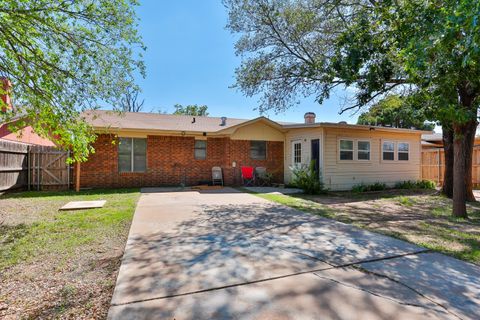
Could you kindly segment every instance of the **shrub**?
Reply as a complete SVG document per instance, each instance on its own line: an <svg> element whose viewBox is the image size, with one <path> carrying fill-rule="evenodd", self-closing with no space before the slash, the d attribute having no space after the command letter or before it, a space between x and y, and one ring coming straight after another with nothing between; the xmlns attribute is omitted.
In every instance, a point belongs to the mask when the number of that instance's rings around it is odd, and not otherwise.
<svg viewBox="0 0 480 320"><path fill-rule="evenodd" d="M426 180L412 181L414 180L407 180L409 181L405 181L397 182L395 185L395 189L435 189L436 185L434 181Z"/></svg>
<svg viewBox="0 0 480 320"><path fill-rule="evenodd" d="M358 193L374 191L381 191L386 189L387 187L385 183L377 182L376 182L372 184L367 184L361 183L353 186L352 188L352 192Z"/></svg>
<svg viewBox="0 0 480 320"><path fill-rule="evenodd" d="M315 162L313 159L308 167L304 165L291 168L293 174L292 185L303 190L307 194L319 194L327 192L322 181L320 173L318 178L316 175L315 168Z"/></svg>

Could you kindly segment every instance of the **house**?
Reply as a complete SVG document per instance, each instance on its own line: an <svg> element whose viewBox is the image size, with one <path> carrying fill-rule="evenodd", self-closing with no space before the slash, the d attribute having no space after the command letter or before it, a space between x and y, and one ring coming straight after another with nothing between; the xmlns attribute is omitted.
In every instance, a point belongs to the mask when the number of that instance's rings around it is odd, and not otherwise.
<svg viewBox="0 0 480 320"><path fill-rule="evenodd" d="M423 134L422 137L422 148L425 150L429 150L433 148L443 148L443 138L442 133L433 133L429 134ZM480 145L480 136L478 132L475 138L474 145L476 146Z"/></svg>
<svg viewBox="0 0 480 320"><path fill-rule="evenodd" d="M25 120L24 117L18 116L5 123L0 122L0 139L17 142L19 142L31 145L54 146L56 145L50 140L42 137L35 133L32 127L28 125L24 125L18 132L12 132L10 129L11 126L20 121ZM4 78L0 78L1 86L2 84L3 89L0 95L0 99L2 100L2 107L0 113L4 113L13 107L9 93L11 89L12 84L8 79Z"/></svg>
<svg viewBox="0 0 480 320"><path fill-rule="evenodd" d="M252 119L239 119L143 113L121 113L98 110L85 112L83 116L93 127L98 136L94 144L95 152L87 162L81 164L80 179L82 187L129 187L171 185L193 185L210 181L212 166L221 166L226 185L237 185L241 183L241 166L266 167L276 183L292 182L292 170L294 166L307 165L314 160L326 186L332 190L346 190L359 183L383 182L391 185L399 181L420 179L421 135L424 131L371 126L316 122L314 113L305 113L305 123L279 123L263 117Z"/></svg>

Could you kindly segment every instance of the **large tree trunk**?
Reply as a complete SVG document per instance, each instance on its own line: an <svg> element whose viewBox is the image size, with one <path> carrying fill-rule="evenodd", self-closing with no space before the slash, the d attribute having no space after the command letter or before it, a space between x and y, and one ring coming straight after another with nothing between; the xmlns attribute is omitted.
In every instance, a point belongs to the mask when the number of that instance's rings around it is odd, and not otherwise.
<svg viewBox="0 0 480 320"><path fill-rule="evenodd" d="M442 188L442 193L449 198L453 198L453 175L454 153L454 145L453 147L454 139L454 132L452 126L443 125L442 128L443 139L444 157L444 166L445 164L444 172L444 176ZM441 161L441 159L438 160Z"/></svg>
<svg viewBox="0 0 480 320"><path fill-rule="evenodd" d="M454 124L454 131L455 135L454 140L454 147L453 190L453 216L467 218L466 203L466 194L465 179L466 169L465 165L467 156L466 153L467 149L465 145L466 141L464 134L466 129L466 125L462 124Z"/></svg>
<svg viewBox="0 0 480 320"><path fill-rule="evenodd" d="M463 83L458 89L461 107L460 112L461 117L466 116L469 120L466 121L462 119L453 123L454 135L454 142L453 195L453 216L458 217L467 218L466 203L467 200L474 200L472 188L472 165L473 147L476 130L478 124L477 119L477 107L473 104L476 96L471 87L468 83Z"/></svg>

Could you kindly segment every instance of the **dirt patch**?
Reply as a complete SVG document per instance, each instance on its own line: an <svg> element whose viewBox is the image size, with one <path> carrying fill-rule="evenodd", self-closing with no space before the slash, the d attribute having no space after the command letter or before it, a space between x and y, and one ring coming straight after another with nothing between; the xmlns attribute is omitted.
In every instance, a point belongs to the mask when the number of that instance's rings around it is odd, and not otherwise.
<svg viewBox="0 0 480 320"><path fill-rule="evenodd" d="M138 190L127 191L111 192L94 191L82 194L60 193L47 194L35 193L0 197L0 221L4 221L0 228L0 306L0 319L105 319L108 311L134 208L139 195ZM94 211L59 212L58 208L69 201L81 199L93 200L104 197L109 200L108 206Z"/></svg>

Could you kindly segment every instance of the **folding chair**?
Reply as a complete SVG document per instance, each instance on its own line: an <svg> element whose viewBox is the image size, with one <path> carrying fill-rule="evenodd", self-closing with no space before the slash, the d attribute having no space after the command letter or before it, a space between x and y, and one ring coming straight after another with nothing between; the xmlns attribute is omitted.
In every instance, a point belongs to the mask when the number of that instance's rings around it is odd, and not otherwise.
<svg viewBox="0 0 480 320"><path fill-rule="evenodd" d="M267 172L267 171L266 167L256 167L255 169L255 173L256 181L258 186L266 186L270 184L270 176Z"/></svg>
<svg viewBox="0 0 480 320"><path fill-rule="evenodd" d="M215 166L216 167L212 167L212 185L216 185L217 183L223 186L223 176L221 167Z"/></svg>
<svg viewBox="0 0 480 320"><path fill-rule="evenodd" d="M242 184L245 186L253 186L255 179L254 168L252 167L241 167L241 172Z"/></svg>

